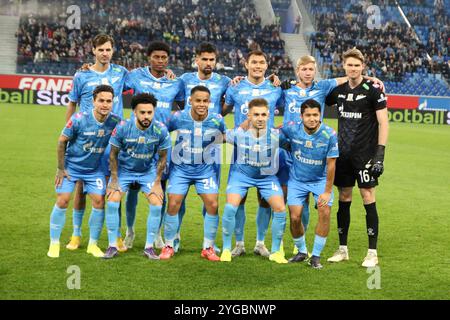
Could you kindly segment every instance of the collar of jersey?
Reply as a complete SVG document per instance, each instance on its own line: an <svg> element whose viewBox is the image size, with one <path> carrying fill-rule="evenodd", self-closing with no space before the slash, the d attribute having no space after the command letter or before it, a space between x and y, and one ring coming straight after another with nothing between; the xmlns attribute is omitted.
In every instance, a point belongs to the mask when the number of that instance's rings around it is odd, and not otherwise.
<svg viewBox="0 0 450 320"><path fill-rule="evenodd" d="M205 82L210 81L214 78L215 74L216 73L212 72L211 77L208 79L204 80L200 79L198 72L199 71L195 72L195 75L198 81L203 81Z"/></svg>
<svg viewBox="0 0 450 320"><path fill-rule="evenodd" d="M321 130L323 126L323 122L322 121L318 129L312 134L307 133L304 126L303 121L301 124L303 132L307 135L307 136L312 137L316 136Z"/></svg>
<svg viewBox="0 0 450 320"><path fill-rule="evenodd" d="M309 91L313 90L317 83L315 80L314 80L311 85L311 86L305 89L303 88L298 87L297 84L293 87L297 90L296 91L304 90L308 92Z"/></svg>
<svg viewBox="0 0 450 320"><path fill-rule="evenodd" d="M147 129L143 130L139 129L137 126L136 121L137 123L137 118L135 117L133 121L133 124L136 129L140 132L146 132L151 129L154 124L155 120L156 119L152 119L152 120L149 127Z"/></svg>
<svg viewBox="0 0 450 320"><path fill-rule="evenodd" d="M152 80L160 82L162 81L166 81L168 80L165 75L163 77L159 78L157 78L151 74L150 69L150 67L148 66L143 68L146 71L144 71L146 75L152 79Z"/></svg>
<svg viewBox="0 0 450 320"><path fill-rule="evenodd" d="M103 126L106 122L109 117L110 117L111 113L109 113L107 117L106 117L104 122L102 123L97 120L94 114L94 108L92 108L91 113L92 116L94 120L98 125Z"/></svg>
<svg viewBox="0 0 450 320"><path fill-rule="evenodd" d="M208 110L208 114L206 118L202 121L198 121L193 119L191 112L192 107L190 108L188 108L190 109L185 111L189 114L190 119L196 123L202 123L209 119L211 114Z"/></svg>
<svg viewBox="0 0 450 320"><path fill-rule="evenodd" d="M109 68L103 72L99 72L91 69L88 70L96 74L100 75L104 75L110 71L112 67L112 65L110 62L109 67Z"/></svg>
<svg viewBox="0 0 450 320"><path fill-rule="evenodd" d="M259 84L255 84L249 81L247 75L244 79L247 83L254 87L259 87L265 84L267 80L268 79L264 79L264 81Z"/></svg>

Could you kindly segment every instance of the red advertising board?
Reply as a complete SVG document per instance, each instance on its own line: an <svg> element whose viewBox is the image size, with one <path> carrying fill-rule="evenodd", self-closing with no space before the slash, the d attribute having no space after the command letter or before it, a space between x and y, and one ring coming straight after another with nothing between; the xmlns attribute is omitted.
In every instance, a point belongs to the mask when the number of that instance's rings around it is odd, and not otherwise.
<svg viewBox="0 0 450 320"><path fill-rule="evenodd" d="M43 90L63 92L69 92L72 86L72 77L52 76L30 75L0 75L0 88L5 89L35 90Z"/></svg>

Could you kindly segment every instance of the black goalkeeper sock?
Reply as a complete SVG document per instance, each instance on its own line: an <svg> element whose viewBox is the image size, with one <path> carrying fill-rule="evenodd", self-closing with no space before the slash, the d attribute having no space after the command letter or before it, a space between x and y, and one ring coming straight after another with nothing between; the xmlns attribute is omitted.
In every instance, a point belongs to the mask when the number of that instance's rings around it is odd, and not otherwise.
<svg viewBox="0 0 450 320"><path fill-rule="evenodd" d="M377 247L378 229L379 221L376 206L376 202L366 205L364 205L366 212L366 221L367 231L369 242L369 249L376 249Z"/></svg>
<svg viewBox="0 0 450 320"><path fill-rule="evenodd" d="M339 239L340 245L345 246L347 245L348 232L350 224L350 211L351 201L347 202L339 201L339 208L337 214L337 220Z"/></svg>

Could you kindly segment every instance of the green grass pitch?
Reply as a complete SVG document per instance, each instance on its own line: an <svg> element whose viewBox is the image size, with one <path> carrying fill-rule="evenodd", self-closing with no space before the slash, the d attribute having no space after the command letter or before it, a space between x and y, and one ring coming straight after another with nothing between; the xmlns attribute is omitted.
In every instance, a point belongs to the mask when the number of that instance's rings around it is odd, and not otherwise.
<svg viewBox="0 0 450 320"><path fill-rule="evenodd" d="M350 261L338 264L325 262L338 246L336 227L336 204L332 209L331 231L323 254L324 269L319 271L311 269L304 264L279 265L252 254L256 234L255 230L256 192L251 190L247 205L246 242L247 255L236 259L231 263L212 263L200 258L203 229L200 200L191 188L187 203L188 207L182 230L182 249L171 261L148 261L141 254L145 239L147 207L142 194L139 201L136 226L137 234L134 248L110 261L95 258L85 252L88 232L89 201L83 224L83 248L71 253L62 246L59 260L46 257L49 241L49 217L55 198L53 183L56 166L56 142L64 123L64 108L26 105L2 104L0 108L0 232L2 239L0 250L0 298L5 299L450 299L450 209L450 126L391 124L390 135L385 164L386 170L377 189L377 205L380 217L379 258L380 256L379 283L380 289L369 289L367 283L376 283L360 264L366 253L365 213L358 193L354 193L349 239ZM68 267L77 265L81 271L81 289L67 289ZM308 249L312 249L314 229L317 219L316 211L312 208L310 229L307 234ZM64 246L71 233L71 207L69 207L62 239ZM288 223L284 239L286 254L290 258L293 245L289 231ZM226 184L222 182L220 198L220 216L225 202L224 192ZM104 249L107 244L105 228L99 244ZM226 181L228 166L223 166L222 181ZM216 243L222 245L220 226ZM336 120L327 120L332 126L336 127ZM233 119L229 116L226 120L230 126ZM269 233L266 242L269 246L271 237Z"/></svg>

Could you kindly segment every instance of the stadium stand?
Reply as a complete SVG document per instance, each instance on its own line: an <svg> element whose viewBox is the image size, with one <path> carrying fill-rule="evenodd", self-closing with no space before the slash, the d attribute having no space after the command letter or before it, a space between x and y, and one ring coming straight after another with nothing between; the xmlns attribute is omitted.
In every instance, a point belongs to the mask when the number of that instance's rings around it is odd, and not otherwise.
<svg viewBox="0 0 450 320"><path fill-rule="evenodd" d="M293 77L292 65L283 49L284 44L280 37L279 25L271 25L262 27L260 17L256 15L252 1L248 0L185 0L125 1L81 0L76 2L81 9L83 20L81 30L69 30L66 25L67 15L64 10L71 4L67 1L56 2L50 1L39 1L39 9L37 13L22 16L18 33L18 54L17 73L72 75L81 64L90 60L91 45L89 41L96 33L105 32L114 36L116 43L116 51L113 61L130 69L142 66L146 63L145 49L151 40L164 40L170 44L173 52L170 58L170 66L177 74L194 69L193 62L195 48L201 41L208 41L217 44L219 55L217 69L231 76L245 73L244 65L245 55L251 49L263 48L268 55L270 69L288 77ZM57 16L54 12L62 13Z"/></svg>
<svg viewBox="0 0 450 320"><path fill-rule="evenodd" d="M314 0L305 0L316 27L316 32L309 35L309 43L314 54L321 66L322 75L327 78L343 75L342 64L340 59L342 52L356 45L367 56L368 73L384 80L388 93L442 96L450 96L450 89L445 77L448 79L448 68L449 58L448 53L449 39L448 34L449 7L448 3L441 0L413 1L400 1L401 8L411 17L410 22L415 29L409 28L400 14L395 1L389 0L354 1ZM381 27L372 29L366 27L369 16L366 11L371 4L380 6ZM431 36L422 31L429 28ZM424 15L429 16L425 20Z"/></svg>

